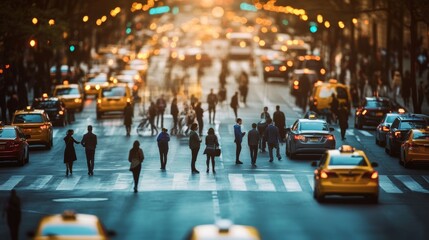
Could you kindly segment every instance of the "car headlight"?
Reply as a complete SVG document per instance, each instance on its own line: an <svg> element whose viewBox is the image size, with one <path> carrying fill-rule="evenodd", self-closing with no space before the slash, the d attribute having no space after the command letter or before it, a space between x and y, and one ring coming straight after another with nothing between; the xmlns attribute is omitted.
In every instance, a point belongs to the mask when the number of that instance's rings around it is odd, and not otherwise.
<svg viewBox="0 0 429 240"><path fill-rule="evenodd" d="M76 103L80 103L83 101L79 98L75 98L74 101Z"/></svg>

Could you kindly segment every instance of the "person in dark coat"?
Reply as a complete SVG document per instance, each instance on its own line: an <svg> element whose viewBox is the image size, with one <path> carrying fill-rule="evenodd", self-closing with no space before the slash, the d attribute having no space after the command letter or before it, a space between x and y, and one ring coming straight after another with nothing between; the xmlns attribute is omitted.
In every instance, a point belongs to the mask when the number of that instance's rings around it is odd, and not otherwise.
<svg viewBox="0 0 429 240"><path fill-rule="evenodd" d="M189 135L189 147L191 150L192 154L191 167L191 171L194 175L194 173L199 173L195 166L197 158L198 153L200 148L201 140L197 132L196 132L198 128L198 124L196 123L192 123L191 127L191 131Z"/></svg>
<svg viewBox="0 0 429 240"><path fill-rule="evenodd" d="M338 120L341 131L341 136L342 140L343 140L347 139L345 137L346 130L348 127L348 110L346 105L342 104L341 104L338 110Z"/></svg>
<svg viewBox="0 0 429 240"><path fill-rule="evenodd" d="M140 147L140 144L138 140L134 141L133 146L130 150L129 153L128 160L130 163L130 171L131 171L133 175L134 185L134 190L135 194L138 190L138 188L139 178L141 170L141 165L144 159L144 155L143 151Z"/></svg>
<svg viewBox="0 0 429 240"><path fill-rule="evenodd" d="M157 112L156 125L159 126L159 119L161 122L161 128L163 128L164 118L164 114L166 106L166 102L163 95L161 95L160 98L158 98L156 102Z"/></svg>
<svg viewBox="0 0 429 240"><path fill-rule="evenodd" d="M330 111L330 117L327 122L330 124L332 119L333 122L336 122L338 113L339 102L337 97L334 92L333 94L332 92L331 96Z"/></svg>
<svg viewBox="0 0 429 240"><path fill-rule="evenodd" d="M173 127L170 131L171 135L176 135L178 131L178 121L179 111L177 103L177 98L174 98L171 104L170 111L171 114L173 119Z"/></svg>
<svg viewBox="0 0 429 240"><path fill-rule="evenodd" d="M195 108L194 108L199 129L199 135L202 136L202 133L204 124L203 119L203 115L204 111L201 106L201 102L198 101L195 105Z"/></svg>
<svg viewBox="0 0 429 240"><path fill-rule="evenodd" d="M149 107L149 112L148 116L151 129L151 134L153 137L154 133L154 129L156 133L158 132L157 127L155 125L155 118L157 115L157 108L154 102L151 102L150 106Z"/></svg>
<svg viewBox="0 0 429 240"><path fill-rule="evenodd" d="M133 110L131 105L132 104L128 102L125 108L124 109L124 123L126 130L126 136L130 136L132 122L133 114Z"/></svg>
<svg viewBox="0 0 429 240"><path fill-rule="evenodd" d="M249 79L248 74L244 71L242 71L239 77L238 84L239 82L239 88L240 94L242 98L242 101L245 105L247 101L247 99Z"/></svg>
<svg viewBox="0 0 429 240"><path fill-rule="evenodd" d="M302 108L304 114L306 112L307 102L308 97L311 90L311 85L309 77L308 78L307 74L302 74L302 75L299 80L300 92L299 90L298 96L301 109Z"/></svg>
<svg viewBox="0 0 429 240"><path fill-rule="evenodd" d="M18 240L19 238L19 227L21 220L21 203L20 199L17 195L15 189L12 189L11 192L10 196L5 204L3 213L3 217L5 213L7 218L7 222L10 232L11 240Z"/></svg>
<svg viewBox="0 0 429 240"><path fill-rule="evenodd" d="M217 95L213 93L213 89L210 89L210 92L208 96L207 97L208 108L209 114L209 123L211 124L215 122L216 108L217 102L218 104L218 99ZM212 116L212 112L213 114L213 119Z"/></svg>
<svg viewBox="0 0 429 240"><path fill-rule="evenodd" d="M276 106L276 110L273 114L273 120L276 127L278 128L280 136L280 140L283 141L285 138L285 125L286 121L285 114L281 111L280 110L280 106L278 105Z"/></svg>
<svg viewBox="0 0 429 240"><path fill-rule="evenodd" d="M230 106L233 109L235 117L236 119L238 116L238 111L237 113L239 105L238 96L238 92L235 92L235 93L231 99Z"/></svg>
<svg viewBox="0 0 429 240"><path fill-rule="evenodd" d="M279 149L279 139L280 141L279 131L277 127L272 124L272 119L267 119L268 126L265 131L264 136L266 138L268 145L270 160L268 161L273 162L273 148L276 148L277 153L276 153L278 160L281 160L281 157Z"/></svg>
<svg viewBox="0 0 429 240"><path fill-rule="evenodd" d="M167 161L167 156L169 148L168 143L170 141L170 137L166 128L162 128L162 130L160 134L158 135L157 140L160 156L161 170L165 170Z"/></svg>
<svg viewBox="0 0 429 240"><path fill-rule="evenodd" d="M260 138L260 135L257 129L257 125L256 123L252 123L252 128L248 133L248 142L250 153L252 167L256 167L256 162L258 150L258 146Z"/></svg>
<svg viewBox="0 0 429 240"><path fill-rule="evenodd" d="M64 154L64 162L66 165L66 176L68 176L70 171L70 174L72 174L73 166L73 162L77 160L74 144L80 144L80 142L76 141L72 136L74 133L75 132L71 129L70 128L67 132L67 134L65 138L64 136L65 145L66 143Z"/></svg>
<svg viewBox="0 0 429 240"><path fill-rule="evenodd" d="M8 99L7 104L8 111L9 115L9 121L12 122L12 119L15 112L18 108L19 103L18 98L16 94L12 94L10 98Z"/></svg>
<svg viewBox="0 0 429 240"><path fill-rule="evenodd" d="M235 163L238 164L242 164L243 162L239 160L239 157L241 152L242 146L241 147L242 140L245 134L245 132L242 132L241 129L242 120L241 118L237 118L236 123L234 126L234 133L235 139L234 141L236 145L236 159Z"/></svg>
<svg viewBox="0 0 429 240"><path fill-rule="evenodd" d="M262 152L266 152L266 147L267 143L266 142L266 138L264 137L265 129L266 129L268 125L267 120L271 118L271 117L268 111L268 107L266 105L263 109L263 111L260 115L260 120L258 123L258 130L260 135L260 139L259 148L261 151Z"/></svg>
<svg viewBox="0 0 429 240"><path fill-rule="evenodd" d="M95 155L95 151L97 143L97 137L92 131L93 128L92 125L88 125L87 129L88 131L83 137L81 141L81 145L85 148L86 158L87 159L88 175L93 175L94 163Z"/></svg>
<svg viewBox="0 0 429 240"><path fill-rule="evenodd" d="M213 128L209 128L208 132L206 133L208 134L205 139L206 148L204 152L207 156L206 164L207 168L206 173L209 173L210 159L212 163L212 172L215 173L216 173L215 168L215 149L219 147L219 144L217 136L216 136Z"/></svg>

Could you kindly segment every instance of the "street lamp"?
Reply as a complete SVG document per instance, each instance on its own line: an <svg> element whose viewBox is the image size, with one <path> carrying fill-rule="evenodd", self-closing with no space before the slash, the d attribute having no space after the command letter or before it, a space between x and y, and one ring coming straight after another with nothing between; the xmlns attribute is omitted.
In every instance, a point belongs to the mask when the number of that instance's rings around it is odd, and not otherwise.
<svg viewBox="0 0 429 240"><path fill-rule="evenodd" d="M87 21L88 23L89 18L86 14L82 19L82 21L86 23Z"/></svg>
<svg viewBox="0 0 429 240"><path fill-rule="evenodd" d="M35 47L36 45L36 40L32 39L29 41L29 45L32 47Z"/></svg>
<svg viewBox="0 0 429 240"><path fill-rule="evenodd" d="M32 20L32 22L35 26L38 22L38 19L34 17Z"/></svg>

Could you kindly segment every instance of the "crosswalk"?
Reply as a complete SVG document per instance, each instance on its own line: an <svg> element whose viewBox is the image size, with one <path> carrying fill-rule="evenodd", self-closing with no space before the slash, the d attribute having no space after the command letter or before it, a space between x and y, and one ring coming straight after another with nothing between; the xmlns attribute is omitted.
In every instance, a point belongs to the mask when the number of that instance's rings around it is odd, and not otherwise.
<svg viewBox="0 0 429 240"><path fill-rule="evenodd" d="M249 174L233 173L212 175L204 173L196 175L186 173L154 172L142 172L139 184L140 191L212 191L216 190L235 191L285 192L297 193L298 192L312 192L314 185L313 175L309 174L267 174L263 173ZM75 190L88 191L104 191L108 192L119 191L130 191L133 187L133 182L132 173L118 173L111 175L90 176L82 175L75 175L67 177L56 175L13 175L8 177L4 176L0 176L0 191L7 191L13 189L35 191L71 191ZM380 191L390 194L402 194L412 192L429 194L429 176L395 175L379 175Z"/></svg>

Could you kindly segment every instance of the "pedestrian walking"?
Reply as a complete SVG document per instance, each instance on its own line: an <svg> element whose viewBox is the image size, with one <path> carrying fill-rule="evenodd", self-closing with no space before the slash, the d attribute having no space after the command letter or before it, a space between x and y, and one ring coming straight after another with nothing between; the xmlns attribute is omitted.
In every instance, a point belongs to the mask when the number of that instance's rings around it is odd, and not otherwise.
<svg viewBox="0 0 429 240"><path fill-rule="evenodd" d="M327 121L330 125L332 123L330 122L335 122L337 121L338 109L339 105L339 101L335 93L332 93L331 96L330 108L330 112L328 116Z"/></svg>
<svg viewBox="0 0 429 240"><path fill-rule="evenodd" d="M12 122L12 119L15 112L18 108L18 104L19 104L18 98L16 94L11 94L10 98L7 101L7 106L9 117L9 122Z"/></svg>
<svg viewBox="0 0 429 240"><path fill-rule="evenodd" d="M207 97L208 108L209 114L209 124L214 124L215 120L216 110L216 106L218 102L218 98L216 94L213 93L213 89L210 89L210 92L208 96ZM213 113L213 117L212 119L212 115Z"/></svg>
<svg viewBox="0 0 429 240"><path fill-rule="evenodd" d="M280 141L282 141L283 142L285 138L285 129L286 121L285 114L280 110L280 106L278 105L276 106L276 110L273 114L273 120L276 127L278 128L280 136Z"/></svg>
<svg viewBox="0 0 429 240"><path fill-rule="evenodd" d="M348 127L348 109L346 105L345 104L341 104L338 111L338 120L341 131L341 136L342 140L343 140L347 139L345 137L346 130Z"/></svg>
<svg viewBox="0 0 429 240"><path fill-rule="evenodd" d="M81 145L85 148L86 159L87 161L88 175L93 175L94 166L95 152L96 147L97 143L97 136L92 132L93 128L92 125L88 125L87 130L88 131L83 137L81 141Z"/></svg>
<svg viewBox="0 0 429 240"><path fill-rule="evenodd" d="M194 108L197 102L198 102L198 99L193 93L190 98L190 103L192 108Z"/></svg>
<svg viewBox="0 0 429 240"><path fill-rule="evenodd" d="M266 142L266 138L264 137L265 129L266 129L268 125L267 120L270 119L271 119L271 117L268 111L268 107L266 105L263 109L263 111L260 115L260 120L258 123L258 130L261 137L260 136L259 148L261 151L262 152L266 152L266 147L267 143Z"/></svg>
<svg viewBox="0 0 429 240"><path fill-rule="evenodd" d="M209 173L210 161L211 159L212 167L212 173L216 173L215 168L215 152L216 150L219 146L219 144L217 136L216 136L213 128L209 128L208 132L206 133L208 134L205 139L206 149L205 147L204 153L207 157L206 164L207 168L206 173Z"/></svg>
<svg viewBox="0 0 429 240"><path fill-rule="evenodd" d="M178 128L178 121L179 111L177 103L177 98L174 98L171 104L170 111L171 114L173 119L173 127L170 132L172 136L173 135L177 135L178 131L177 126Z"/></svg>
<svg viewBox="0 0 429 240"><path fill-rule="evenodd" d="M125 108L124 109L124 123L126 130L126 136L130 136L132 122L133 114L133 109L130 102L127 102L127 104Z"/></svg>
<svg viewBox="0 0 429 240"><path fill-rule="evenodd" d="M396 104L397 100L396 99L400 92L402 82L401 79L401 73L398 71L394 71L391 87L392 89L393 100Z"/></svg>
<svg viewBox="0 0 429 240"><path fill-rule="evenodd" d="M134 141L133 146L130 150L129 153L128 160L130 163L130 171L131 171L133 175L134 185L134 192L138 192L138 188L139 178L141 170L141 165L144 160L144 155L143 151L140 147L140 144L138 140Z"/></svg>
<svg viewBox="0 0 429 240"><path fill-rule="evenodd" d="M226 90L225 86L220 86L217 94L218 96L218 100L222 105L223 107L223 103L226 99L227 94L227 90Z"/></svg>
<svg viewBox="0 0 429 240"><path fill-rule="evenodd" d="M9 228L11 239L12 240L18 240L19 238L19 227L21 220L21 203L20 199L17 194L15 189L10 190L10 195L9 197L5 203L3 211L3 218L5 214L6 215L7 223Z"/></svg>
<svg viewBox="0 0 429 240"><path fill-rule="evenodd" d="M198 128L198 124L197 123L193 123L191 126L191 131L189 137L189 148L190 148L192 153L191 166L191 171L194 175L194 173L199 173L195 166L197 160L197 156L200 148L201 140L197 132L196 132Z"/></svg>
<svg viewBox="0 0 429 240"><path fill-rule="evenodd" d="M195 113L198 124L199 131L199 135L202 136L202 132L204 127L203 117L204 109L202 109L200 100L198 101L195 106Z"/></svg>
<svg viewBox="0 0 429 240"><path fill-rule="evenodd" d="M156 103L157 111L156 126L160 127L159 122L160 121L161 123L161 128L163 128L164 118L164 114L166 106L166 102L164 98L164 95L161 95L160 98L157 99Z"/></svg>
<svg viewBox="0 0 429 240"><path fill-rule="evenodd" d="M161 170L166 170L167 158L167 156L169 148L168 142L170 141L170 137L166 128L162 128L162 130L160 134L158 135L157 140L160 156Z"/></svg>
<svg viewBox="0 0 429 240"><path fill-rule="evenodd" d="M151 129L151 134L153 137L154 133L154 129L157 134L158 132L157 127L155 125L155 118L157 115L157 107L153 101L152 101L149 107L148 113L148 117Z"/></svg>
<svg viewBox="0 0 429 240"><path fill-rule="evenodd" d="M308 78L307 74L302 74L302 75L299 80L299 83L300 89L298 93L298 98L301 100L297 101L300 103L300 107L302 108L304 114L306 112L307 102L308 96L310 92L311 88L311 85L309 77Z"/></svg>
<svg viewBox="0 0 429 240"><path fill-rule="evenodd" d="M242 132L241 129L242 120L241 118L237 118L236 123L234 126L234 133L235 139L234 141L236 145L236 159L235 163L237 164L241 164L243 163L239 158L241 152L242 146L241 147L242 140L245 134L245 132Z"/></svg>
<svg viewBox="0 0 429 240"><path fill-rule="evenodd" d="M237 120L238 114L238 109L239 105L238 98L238 93L237 90L233 96L232 96L230 104L230 107L233 109L235 117Z"/></svg>
<svg viewBox="0 0 429 240"><path fill-rule="evenodd" d="M67 132L67 134L65 138L64 136L65 145L66 143L64 154L64 162L66 165L66 176L70 175L68 174L72 175L73 167L73 162L77 160L74 144L80 144L80 142L76 141L73 137L74 131L71 129L70 128Z"/></svg>
<svg viewBox="0 0 429 240"><path fill-rule="evenodd" d="M281 157L279 147L279 143L280 139L279 132L278 128L274 125L272 119L267 119L268 126L267 127L265 131L264 136L265 137L268 144L269 155L270 159L271 160L268 161L273 162L273 148L276 148L276 155L279 161L281 160Z"/></svg>
<svg viewBox="0 0 429 240"><path fill-rule="evenodd" d="M248 74L244 71L242 71L240 75L238 80L240 95L242 99L241 99L244 104L246 104L247 100L248 89L249 79Z"/></svg>
<svg viewBox="0 0 429 240"><path fill-rule="evenodd" d="M257 129L257 125L256 123L252 123L252 128L248 133L248 142L250 153L251 161L251 165L254 167L256 167L256 162L258 150L258 146L260 138L260 135Z"/></svg>

